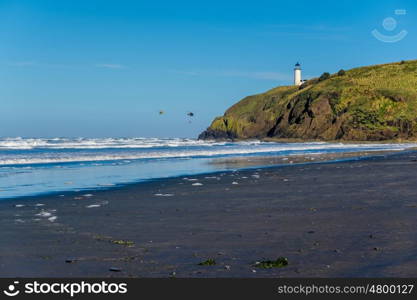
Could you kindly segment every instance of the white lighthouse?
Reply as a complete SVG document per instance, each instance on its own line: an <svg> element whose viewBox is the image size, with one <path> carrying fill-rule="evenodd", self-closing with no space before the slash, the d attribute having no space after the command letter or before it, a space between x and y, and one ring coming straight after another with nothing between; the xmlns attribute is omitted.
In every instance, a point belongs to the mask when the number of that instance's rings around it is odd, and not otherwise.
<svg viewBox="0 0 417 300"><path fill-rule="evenodd" d="M298 86L302 84L301 73L301 67L299 63L297 62L294 69L294 85Z"/></svg>

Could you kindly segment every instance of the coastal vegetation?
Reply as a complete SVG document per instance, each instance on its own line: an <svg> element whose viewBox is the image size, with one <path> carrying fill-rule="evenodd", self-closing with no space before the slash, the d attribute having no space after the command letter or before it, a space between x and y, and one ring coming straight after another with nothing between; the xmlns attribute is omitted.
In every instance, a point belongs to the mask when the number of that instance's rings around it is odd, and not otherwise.
<svg viewBox="0 0 417 300"><path fill-rule="evenodd" d="M300 86L282 86L274 88L264 93L246 97L228 109L223 116L215 118L210 127L198 137L202 139L290 138L320 140L341 140L374 141L399 139L412 140L417 138L417 60L363 67L347 70L341 70L334 74L324 73L318 78L314 78L305 82Z"/></svg>

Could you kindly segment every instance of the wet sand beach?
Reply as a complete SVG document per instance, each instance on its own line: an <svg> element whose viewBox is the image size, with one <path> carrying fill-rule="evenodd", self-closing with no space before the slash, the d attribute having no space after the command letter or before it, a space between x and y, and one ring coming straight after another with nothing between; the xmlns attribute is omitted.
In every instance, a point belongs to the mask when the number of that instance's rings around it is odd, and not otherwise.
<svg viewBox="0 0 417 300"><path fill-rule="evenodd" d="M7 277L189 277L417 277L417 152L409 151L395 154L380 154L370 159L328 163L295 163L287 166L216 173L157 180L104 190L70 192L0 201L0 223L2 235L0 242L0 277ZM274 260L280 257L288 258L288 265L281 268L259 268L255 262ZM215 265L198 265L210 259L214 261Z"/></svg>

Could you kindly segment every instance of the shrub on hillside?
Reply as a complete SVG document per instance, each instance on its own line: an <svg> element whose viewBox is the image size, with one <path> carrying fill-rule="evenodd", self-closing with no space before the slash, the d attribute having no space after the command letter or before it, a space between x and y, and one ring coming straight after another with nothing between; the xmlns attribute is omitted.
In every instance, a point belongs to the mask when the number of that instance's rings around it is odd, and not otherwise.
<svg viewBox="0 0 417 300"><path fill-rule="evenodd" d="M330 74L328 72L324 72L319 78L319 81L323 81L328 79L330 78Z"/></svg>

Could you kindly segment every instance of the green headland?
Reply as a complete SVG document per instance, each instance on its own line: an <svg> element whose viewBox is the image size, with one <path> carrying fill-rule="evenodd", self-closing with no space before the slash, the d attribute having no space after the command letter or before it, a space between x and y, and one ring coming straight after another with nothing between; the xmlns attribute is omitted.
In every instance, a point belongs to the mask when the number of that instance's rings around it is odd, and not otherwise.
<svg viewBox="0 0 417 300"><path fill-rule="evenodd" d="M417 60L412 60L380 65L366 66L345 71L341 70L334 74L323 73L319 78L314 78L305 82L300 86L279 86L264 93L246 97L228 109L223 116L216 118L207 130L200 134L199 139L249 139L253 138L266 139L270 138L275 139L332 140L361 141L406 140L417 140Z"/></svg>

